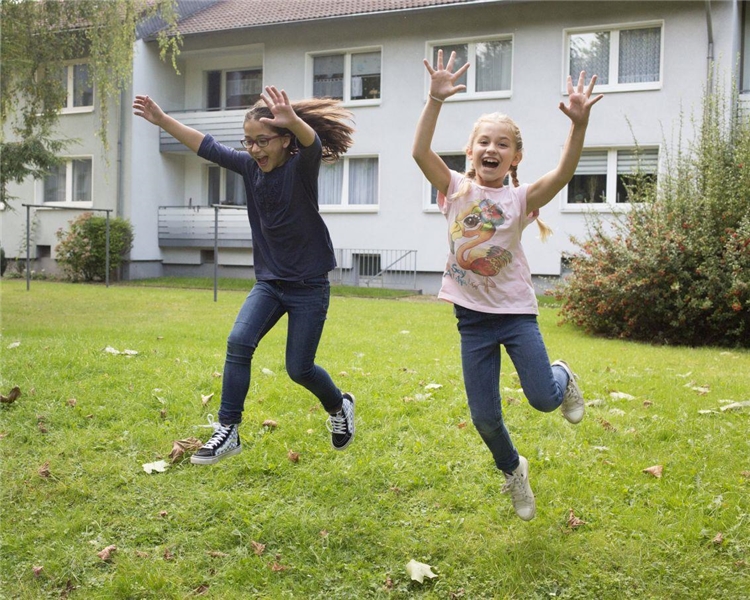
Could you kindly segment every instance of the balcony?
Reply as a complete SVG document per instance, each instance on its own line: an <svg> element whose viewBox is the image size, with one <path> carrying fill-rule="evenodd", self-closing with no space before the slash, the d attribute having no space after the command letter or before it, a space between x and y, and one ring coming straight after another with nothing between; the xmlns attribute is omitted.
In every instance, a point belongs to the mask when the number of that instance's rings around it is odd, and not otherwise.
<svg viewBox="0 0 750 600"><path fill-rule="evenodd" d="M201 248L214 248L216 239L219 248L250 248L252 235L245 207L223 206L216 211L212 206L199 206L195 207L158 207L158 231L160 247Z"/></svg>
<svg viewBox="0 0 750 600"><path fill-rule="evenodd" d="M234 110L220 110L210 111L202 110L170 112L169 115L186 125L205 133L209 133L219 142L233 148L242 149L240 142L244 135L243 130L244 117L248 109L243 108ZM187 153L191 151L163 130L160 130L160 151L172 153Z"/></svg>

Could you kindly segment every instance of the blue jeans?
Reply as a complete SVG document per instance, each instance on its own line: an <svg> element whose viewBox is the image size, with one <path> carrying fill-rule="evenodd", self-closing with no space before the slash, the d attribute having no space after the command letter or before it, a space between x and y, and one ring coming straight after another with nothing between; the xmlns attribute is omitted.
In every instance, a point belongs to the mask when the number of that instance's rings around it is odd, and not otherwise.
<svg viewBox="0 0 750 600"><path fill-rule="evenodd" d="M455 304L454 309L461 338L461 351L464 382L472 420L478 432L489 449L498 468L508 474L519 466L519 457L503 420L499 387L500 381L501 357L500 345L504 346L514 365L524 392L531 406L542 412L551 412L560 406L568 381L567 372L560 366L551 367L535 314L494 314L478 312Z"/></svg>
<svg viewBox="0 0 750 600"><path fill-rule="evenodd" d="M249 389L252 357L261 339L268 333L284 314L288 314L288 326L286 350L286 370L292 380L306 388L318 398L327 412L334 413L341 408L342 393L325 370L315 364L315 356L325 323L330 297L330 285L326 275L298 282L276 281L258 281L247 297L237 317L228 339L224 369L221 404L218 415L220 423L227 425L241 422L245 399Z"/></svg>

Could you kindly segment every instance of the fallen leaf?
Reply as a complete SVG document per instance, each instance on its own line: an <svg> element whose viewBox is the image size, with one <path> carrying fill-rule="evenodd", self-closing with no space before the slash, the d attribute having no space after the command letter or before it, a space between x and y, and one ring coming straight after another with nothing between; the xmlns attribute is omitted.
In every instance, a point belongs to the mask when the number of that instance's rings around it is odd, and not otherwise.
<svg viewBox="0 0 750 600"><path fill-rule="evenodd" d="M406 335L410 334L410 331L408 330L401 330L399 334Z"/></svg>
<svg viewBox="0 0 750 600"><path fill-rule="evenodd" d="M40 576L43 570L43 566L33 566L32 569L35 578L41 577Z"/></svg>
<svg viewBox="0 0 750 600"><path fill-rule="evenodd" d="M71 407L75 407L77 403L77 402L76 398L71 398L67 400L67 405Z"/></svg>
<svg viewBox="0 0 750 600"><path fill-rule="evenodd" d="M606 446L592 446L592 449L602 452L607 451L610 449Z"/></svg>
<svg viewBox="0 0 750 600"><path fill-rule="evenodd" d="M466 421L460 421L457 426L459 429L463 429L466 428L467 424Z"/></svg>
<svg viewBox="0 0 750 600"><path fill-rule="evenodd" d="M661 478L663 470L663 465L655 465L645 469L641 472L649 474L656 478Z"/></svg>
<svg viewBox="0 0 750 600"><path fill-rule="evenodd" d="M287 456L287 457L289 461L294 463L298 463L300 458L300 454L291 450L289 450Z"/></svg>
<svg viewBox="0 0 750 600"><path fill-rule="evenodd" d="M221 558L229 556L228 554L218 551L208 551L207 554L212 557L217 558Z"/></svg>
<svg viewBox="0 0 750 600"><path fill-rule="evenodd" d="M434 383L429 383L431 384L427 384L424 388L426 390L435 390L443 388L442 384Z"/></svg>
<svg viewBox="0 0 750 600"><path fill-rule="evenodd" d="M169 548L165 548L163 555L164 560L169 561L173 560L174 559L174 555L170 550Z"/></svg>
<svg viewBox="0 0 750 600"><path fill-rule="evenodd" d="M723 543L724 539L723 534L720 532L716 534L716 536L710 541L715 545L720 545Z"/></svg>
<svg viewBox="0 0 750 600"><path fill-rule="evenodd" d="M721 407L719 408L723 412L740 410L744 408L750 407L750 401L744 401L742 402L734 402Z"/></svg>
<svg viewBox="0 0 750 600"><path fill-rule="evenodd" d="M347 377L349 376L348 372L344 371L341 371L337 374L342 377Z"/></svg>
<svg viewBox="0 0 750 600"><path fill-rule="evenodd" d="M124 350L120 353L127 356L134 356L138 355L138 351L127 349Z"/></svg>
<svg viewBox="0 0 750 600"><path fill-rule="evenodd" d="M384 585L384 589L389 591L393 589L393 582L390 576L386 576L386 579Z"/></svg>
<svg viewBox="0 0 750 600"><path fill-rule="evenodd" d="M603 428L608 431L616 431L616 428L609 422L604 419L600 418L599 421Z"/></svg>
<svg viewBox="0 0 750 600"><path fill-rule="evenodd" d="M115 355L119 355L120 353L118 350L110 346L106 346L103 351L107 353Z"/></svg>
<svg viewBox="0 0 750 600"><path fill-rule="evenodd" d="M418 562L413 559L412 558L406 566L406 571L412 580L423 583L425 577L434 578L438 576L432 572L430 565Z"/></svg>
<svg viewBox="0 0 750 600"><path fill-rule="evenodd" d="M159 517L164 518L165 518L168 516L168 512L164 510L163 510L159 512Z"/></svg>
<svg viewBox="0 0 750 600"><path fill-rule="evenodd" d="M142 467L146 473L150 474L154 472L154 471L159 472L164 472L170 465L163 460L144 464L143 463Z"/></svg>
<svg viewBox="0 0 750 600"><path fill-rule="evenodd" d="M137 550L136 549L135 554L138 558L146 558L150 555L149 554L143 551Z"/></svg>
<svg viewBox="0 0 750 600"><path fill-rule="evenodd" d="M513 405L520 404L520 400L514 397L510 396L506 396L505 400L507 405Z"/></svg>
<svg viewBox="0 0 750 600"><path fill-rule="evenodd" d="M271 370L267 368L262 368L261 371L262 374L270 377L275 376L275 373Z"/></svg>
<svg viewBox="0 0 750 600"><path fill-rule="evenodd" d="M629 394L621 392L610 392L610 397L614 399L627 400L632 400L636 397Z"/></svg>
<svg viewBox="0 0 750 600"><path fill-rule="evenodd" d="M9 404L14 402L21 396L21 392L20 387L16 386L11 389L7 396L0 394L0 402Z"/></svg>
<svg viewBox="0 0 750 600"><path fill-rule="evenodd" d="M216 371L212 373L212 377L216 378L220 378L222 377L222 373Z"/></svg>
<svg viewBox="0 0 750 600"><path fill-rule="evenodd" d="M205 594L208 590L210 585L206 584L202 584L196 588L193 592L196 595L201 595Z"/></svg>
<svg viewBox="0 0 750 600"><path fill-rule="evenodd" d="M202 447L203 443L198 439L194 437L173 441L173 447L169 456L172 463L174 463L181 459L186 451L195 451Z"/></svg>
<svg viewBox="0 0 750 600"><path fill-rule="evenodd" d="M653 402L649 400L645 400L643 403L643 406L647 408L653 405Z"/></svg>
<svg viewBox="0 0 750 600"><path fill-rule="evenodd" d="M266 419L262 424L264 427L273 428L277 427L277 422L271 419Z"/></svg>
<svg viewBox="0 0 750 600"><path fill-rule="evenodd" d="M43 421L39 421L37 424L39 432L44 434L48 432L48 430L44 424Z"/></svg>
<svg viewBox="0 0 750 600"><path fill-rule="evenodd" d="M201 394L202 406L206 406L209 401L213 398L214 394L212 392L211 394L205 395Z"/></svg>
<svg viewBox="0 0 750 600"><path fill-rule="evenodd" d="M251 541L251 545L253 548L253 552L258 556L262 555L266 547L266 545L255 541Z"/></svg>
<svg viewBox="0 0 750 600"><path fill-rule="evenodd" d="M574 511L571 507L569 510L569 515L567 523L567 526L572 529L575 529L587 523L575 516Z"/></svg>
<svg viewBox="0 0 750 600"><path fill-rule="evenodd" d="M740 473L743 477L748 478L750 478L750 471L741 471Z"/></svg>
<svg viewBox="0 0 750 600"><path fill-rule="evenodd" d="M101 550L97 555L101 560L106 561L111 560L113 554L117 549L116 545L110 545Z"/></svg>
<svg viewBox="0 0 750 600"><path fill-rule="evenodd" d="M40 468L39 466L38 472L39 476L43 477L45 478L50 476L49 463L49 461L46 461Z"/></svg>
<svg viewBox="0 0 750 600"><path fill-rule="evenodd" d="M602 399L598 398L592 400L584 404L588 407L594 407L603 405L606 402Z"/></svg>
<svg viewBox="0 0 750 600"><path fill-rule="evenodd" d="M329 536L329 532L326 530L321 530L319 533L321 537L326 538Z"/></svg>
<svg viewBox="0 0 750 600"><path fill-rule="evenodd" d="M162 419L166 419L167 417L167 411L165 408L161 408L163 409L160 409L160 418Z"/></svg>
<svg viewBox="0 0 750 600"><path fill-rule="evenodd" d="M704 395L710 392L710 388L706 385L702 386L696 386L691 383L689 383L684 386L694 391L695 391L700 395Z"/></svg>

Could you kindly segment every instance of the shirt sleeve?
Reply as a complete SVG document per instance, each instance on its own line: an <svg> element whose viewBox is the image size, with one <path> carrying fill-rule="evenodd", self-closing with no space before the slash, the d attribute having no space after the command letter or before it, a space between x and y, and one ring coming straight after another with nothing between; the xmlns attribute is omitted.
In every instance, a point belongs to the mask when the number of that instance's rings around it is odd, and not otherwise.
<svg viewBox="0 0 750 600"><path fill-rule="evenodd" d="M466 176L455 171L451 170L450 173L451 177L448 189L446 194L439 192L437 194L437 205L442 214L447 214L451 197L455 194L465 177Z"/></svg>
<svg viewBox="0 0 750 600"><path fill-rule="evenodd" d="M198 150L197 155L222 167L240 174L244 173L247 163L252 160L248 152L241 152L224 145L216 141L210 134L206 134Z"/></svg>

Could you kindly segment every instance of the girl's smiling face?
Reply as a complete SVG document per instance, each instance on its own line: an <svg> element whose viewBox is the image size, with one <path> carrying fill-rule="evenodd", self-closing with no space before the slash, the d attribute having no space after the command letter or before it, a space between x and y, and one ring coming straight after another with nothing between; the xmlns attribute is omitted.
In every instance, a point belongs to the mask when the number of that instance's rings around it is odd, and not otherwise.
<svg viewBox="0 0 750 600"><path fill-rule="evenodd" d="M243 127L246 140L256 140L266 138L273 138L268 140L268 145L261 148L256 142L247 150L255 160L258 165L263 172L267 173L282 165L288 160L289 156L288 148L291 142L291 138L289 134L279 136L278 132L272 128L256 120L245 120Z"/></svg>
<svg viewBox="0 0 750 600"><path fill-rule="evenodd" d="M516 149L515 138L512 129L508 124L485 121L478 125L475 136L467 153L471 161L476 174L475 179L477 184L487 187L501 188L505 178L511 166L518 165L523 155Z"/></svg>

